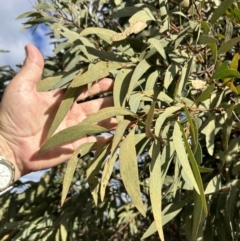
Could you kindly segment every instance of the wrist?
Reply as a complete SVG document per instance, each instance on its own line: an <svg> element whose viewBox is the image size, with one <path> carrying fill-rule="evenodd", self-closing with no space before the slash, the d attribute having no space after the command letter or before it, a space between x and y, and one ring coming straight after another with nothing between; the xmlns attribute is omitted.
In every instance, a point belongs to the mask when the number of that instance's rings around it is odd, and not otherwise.
<svg viewBox="0 0 240 241"><path fill-rule="evenodd" d="M17 164L17 159L15 155L13 150L10 147L5 139L1 136L0 137L0 155L4 157L7 161L13 164L14 168L14 181L16 181L22 176L20 170L19 171L19 166Z"/></svg>

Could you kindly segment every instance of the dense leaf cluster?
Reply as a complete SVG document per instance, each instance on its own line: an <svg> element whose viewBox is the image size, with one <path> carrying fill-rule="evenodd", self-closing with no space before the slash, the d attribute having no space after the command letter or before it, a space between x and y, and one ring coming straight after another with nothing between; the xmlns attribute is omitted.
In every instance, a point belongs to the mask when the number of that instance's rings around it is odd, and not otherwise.
<svg viewBox="0 0 240 241"><path fill-rule="evenodd" d="M55 57L47 58L43 79L38 86L39 92L59 88L67 88L66 93L41 151L82 137L86 135L108 134L110 138L104 143L88 143L78 147L65 167L58 167L42 178L40 185L36 184L20 195L15 194L9 199L3 196L4 207L0 210L2 214L0 239L5 240L37 240L158 240L191 240L238 240L240 224L239 203L239 145L240 111L239 96L240 92L239 49L240 4L236 0L214 1L170 1L165 0L141 1L113 1L61 0L43 1L39 0L36 6L36 11L25 13L19 18L29 18L23 26L27 28L44 23L51 28L50 34L53 40ZM54 135L53 134L84 87L103 77L110 77L115 80L113 92L106 95L113 95L114 107L105 108L76 125ZM111 117L117 117L118 125L115 131L108 130L96 124ZM85 100L102 96L93 96Z"/></svg>

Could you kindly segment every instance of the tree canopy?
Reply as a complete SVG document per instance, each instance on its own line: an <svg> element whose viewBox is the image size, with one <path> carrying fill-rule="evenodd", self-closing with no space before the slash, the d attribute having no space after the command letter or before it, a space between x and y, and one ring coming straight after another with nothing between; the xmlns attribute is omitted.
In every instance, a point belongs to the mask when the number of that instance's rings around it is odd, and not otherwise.
<svg viewBox="0 0 240 241"><path fill-rule="evenodd" d="M47 140L40 151L89 135L106 134L111 137L105 143L86 143L77 148L68 162L51 170L44 175L39 183L16 183L17 188L26 187L24 192L0 197L0 240L7 240L141 240L223 240L239 240L240 217L239 208L240 202L239 179L240 161L239 157L240 103L239 43L240 39L240 4L237 0L213 1L183 0L154 0L150 1L138 0L127 1L121 0L50 0L46 1L38 0L33 11L22 14L19 18L27 18L23 28L31 28L43 24L49 26L49 31L54 47L54 57L46 57L43 77L38 86L38 91L47 91L58 88L66 88L66 93L50 129ZM114 91L105 94L113 97L114 106L103 109L77 125L53 135L59 125L83 88L104 77L114 78ZM116 116L118 123L116 130L103 129L95 123ZM2 67L0 71L0 79L11 76L12 71ZM102 96L89 97L85 101Z"/></svg>

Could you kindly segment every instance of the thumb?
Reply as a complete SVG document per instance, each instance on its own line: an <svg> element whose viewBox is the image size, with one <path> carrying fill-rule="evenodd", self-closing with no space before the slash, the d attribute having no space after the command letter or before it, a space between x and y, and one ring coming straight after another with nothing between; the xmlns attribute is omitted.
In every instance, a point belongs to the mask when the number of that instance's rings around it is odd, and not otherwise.
<svg viewBox="0 0 240 241"><path fill-rule="evenodd" d="M19 86L18 87L18 88L30 90L36 89L36 85L37 83L40 79L42 75L44 64L44 60L42 55L38 49L33 45L29 44L25 46L26 56L26 58L23 66L19 72L13 79L10 84Z"/></svg>

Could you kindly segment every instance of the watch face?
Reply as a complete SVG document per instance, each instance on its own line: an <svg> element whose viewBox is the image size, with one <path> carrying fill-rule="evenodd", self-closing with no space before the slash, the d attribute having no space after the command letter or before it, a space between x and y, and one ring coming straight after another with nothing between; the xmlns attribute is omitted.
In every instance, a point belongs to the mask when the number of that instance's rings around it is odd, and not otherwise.
<svg viewBox="0 0 240 241"><path fill-rule="evenodd" d="M3 188L9 187L7 186L10 184L12 177L11 169L8 166L1 163L0 164L0 189Z"/></svg>

